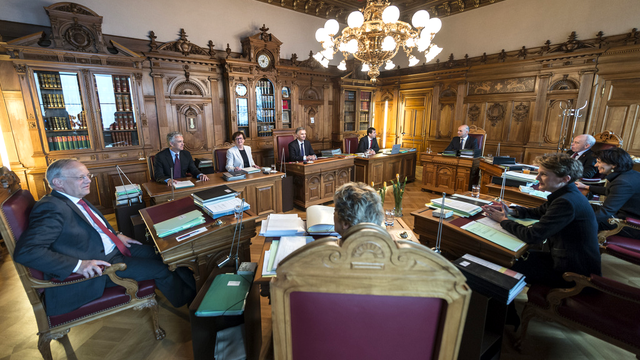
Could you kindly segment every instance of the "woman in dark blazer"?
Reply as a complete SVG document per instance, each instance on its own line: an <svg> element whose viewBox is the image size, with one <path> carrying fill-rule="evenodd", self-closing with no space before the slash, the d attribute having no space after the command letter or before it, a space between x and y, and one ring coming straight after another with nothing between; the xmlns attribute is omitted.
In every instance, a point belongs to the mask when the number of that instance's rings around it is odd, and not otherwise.
<svg viewBox="0 0 640 360"><path fill-rule="evenodd" d="M550 252L530 251L527 259L521 259L511 268L526 275L528 283L539 283L552 287L567 287L571 285L562 278L563 272L572 272L587 276L594 274L601 275L601 264L597 234L597 226L594 213L586 197L579 191L574 183L582 174L582 165L566 154L551 154L538 157L535 161L539 166L538 180L540 189L551 192L544 204L536 208L517 207L509 209L504 206L484 206L485 214L493 220L499 222L502 227L526 243L531 244L542 244L546 239L549 244ZM508 218L506 212L513 217L539 219L537 223L530 226L524 226Z"/></svg>
<svg viewBox="0 0 640 360"><path fill-rule="evenodd" d="M617 148L600 151L596 153L597 158L596 165L600 174L606 174L606 181L605 186L591 186L577 183L578 188L587 189L593 194L605 196L602 206L596 206L595 210L596 218L598 222L599 230L610 230L616 226L609 224L608 220L613 217L624 219L628 217L640 219L640 173L633 170L633 161L628 153L622 149ZM623 236L631 237L640 239L640 232L626 227L620 234Z"/></svg>

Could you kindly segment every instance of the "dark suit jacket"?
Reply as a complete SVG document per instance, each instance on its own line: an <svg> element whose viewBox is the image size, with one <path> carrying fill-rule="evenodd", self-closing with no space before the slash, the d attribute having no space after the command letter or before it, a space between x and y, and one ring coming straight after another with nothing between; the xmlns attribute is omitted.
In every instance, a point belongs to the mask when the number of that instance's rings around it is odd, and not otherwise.
<svg viewBox="0 0 640 360"><path fill-rule="evenodd" d="M363 136L360 140L358 145L357 152L362 153L369 149L368 138L368 136ZM377 153L378 153L380 149L377 141L377 137L372 140L371 150L372 149Z"/></svg>
<svg viewBox="0 0 640 360"><path fill-rule="evenodd" d="M460 143L460 137L457 136L452 139L450 143L445 150L445 151L452 150L461 150ZM469 136L467 139L465 143L464 149L466 149L475 150L479 148L478 145L477 140L474 138Z"/></svg>
<svg viewBox="0 0 640 360"><path fill-rule="evenodd" d="M597 235L597 226L594 213L587 199L572 182L549 195L547 202L536 208L516 207L517 217L539 219L539 222L528 227L511 220L506 220L501 222L502 227L526 243L531 244L542 243L544 239L548 239L554 270L560 275L568 270L589 277L591 273L601 275L601 259Z"/></svg>
<svg viewBox="0 0 640 360"><path fill-rule="evenodd" d="M17 243L13 260L24 265L44 272L46 279L56 278L61 281L71 275L79 260L107 260L102 241L100 236L77 206L65 196L54 190L51 194L47 195L37 202L31 212L28 227ZM48 315L57 315L71 311L102 296L107 279L105 275L92 280L57 288L45 288L46 310ZM97 215L102 216L100 212L87 202ZM103 218L106 225L110 230L114 231L107 221Z"/></svg>
<svg viewBox="0 0 640 360"><path fill-rule="evenodd" d="M299 144L297 139L296 139L288 144L289 152L289 157L288 161L303 161L303 156L315 155L310 143L308 140L304 140L304 145L305 154L300 154L300 149Z"/></svg>
<svg viewBox="0 0 640 360"><path fill-rule="evenodd" d="M606 186L590 186L590 191L594 194L606 196L603 205L597 208L595 213L600 229L612 229L613 227L607 222L610 217L623 218L630 217L640 219L640 173L634 170L630 170L625 172L613 172L606 176L608 182Z"/></svg>
<svg viewBox="0 0 640 360"><path fill-rule="evenodd" d="M170 179L173 171L174 161L173 163L172 154L169 148L166 148L156 154L154 161L154 176L157 182L161 183L165 183L167 179ZM194 177L198 177L201 173L196 166L190 153L183 149L180 153L181 177L187 177L186 173L189 172Z"/></svg>
<svg viewBox="0 0 640 360"><path fill-rule="evenodd" d="M583 173L582 178L591 179L598 177L598 171L595 167L595 165L597 158L592 150L589 149L576 159L583 164ZM566 153L573 156L574 152L570 150Z"/></svg>

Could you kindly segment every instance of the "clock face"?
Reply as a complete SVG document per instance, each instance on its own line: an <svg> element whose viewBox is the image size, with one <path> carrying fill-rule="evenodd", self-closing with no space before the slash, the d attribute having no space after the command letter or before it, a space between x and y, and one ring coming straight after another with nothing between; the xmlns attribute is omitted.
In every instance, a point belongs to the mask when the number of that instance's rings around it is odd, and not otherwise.
<svg viewBox="0 0 640 360"><path fill-rule="evenodd" d="M264 54L260 54L262 55L259 55L257 61L259 66L264 69L268 67L270 63L270 57Z"/></svg>
<svg viewBox="0 0 640 360"><path fill-rule="evenodd" d="M245 96L247 92L247 87L243 84L237 84L235 91L238 96Z"/></svg>

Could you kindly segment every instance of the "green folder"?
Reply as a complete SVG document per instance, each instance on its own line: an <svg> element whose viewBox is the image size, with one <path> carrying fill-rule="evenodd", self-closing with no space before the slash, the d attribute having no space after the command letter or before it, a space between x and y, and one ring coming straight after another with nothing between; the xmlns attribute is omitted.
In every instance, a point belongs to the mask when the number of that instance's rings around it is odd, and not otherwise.
<svg viewBox="0 0 640 360"><path fill-rule="evenodd" d="M246 300L251 284L251 276L245 276L234 274L221 274L216 277L206 293L195 315L201 317L210 317L226 315L241 315L245 309Z"/></svg>
<svg viewBox="0 0 640 360"><path fill-rule="evenodd" d="M166 220L154 225L154 227L159 237L164 237L178 232L198 225L203 223L206 221L203 213L198 210L194 210L189 212L173 218Z"/></svg>

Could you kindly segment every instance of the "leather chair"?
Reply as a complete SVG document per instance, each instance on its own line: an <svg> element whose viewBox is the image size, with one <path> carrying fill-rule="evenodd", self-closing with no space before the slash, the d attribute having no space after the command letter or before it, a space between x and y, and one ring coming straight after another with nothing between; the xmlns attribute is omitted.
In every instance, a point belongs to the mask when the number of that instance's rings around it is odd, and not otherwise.
<svg viewBox="0 0 640 360"><path fill-rule="evenodd" d="M289 156L288 144L294 140L295 138L291 129L282 129L273 131L274 141L274 163L278 164L283 161L286 162ZM284 159L280 159L282 158L283 150L285 155Z"/></svg>
<svg viewBox="0 0 640 360"><path fill-rule="evenodd" d="M345 134L343 140L343 150L342 148L343 153L348 154L356 153L357 151L358 145L359 143L358 138L358 134L356 133L353 133L349 134Z"/></svg>
<svg viewBox="0 0 640 360"><path fill-rule="evenodd" d="M577 282L574 288L566 289L553 289L539 285L532 285L527 293L528 299L522 314L522 322L516 346L521 347L524 341L530 320L535 317L556 322L569 328L581 331L596 337L633 353L640 359L640 324L637 320L640 316L640 289L620 283L616 281L595 275L588 277L568 272L563 275L565 280Z"/></svg>
<svg viewBox="0 0 640 360"><path fill-rule="evenodd" d="M481 151L481 157L484 153L484 152L486 141L486 131L474 125L470 125L469 136L476 139L478 144Z"/></svg>
<svg viewBox="0 0 640 360"><path fill-rule="evenodd" d="M333 359L456 359L464 326L471 293L461 272L443 257L424 246L410 241L394 241L384 229L375 224L359 224L349 229L342 242L333 237L317 240L299 249L280 262L277 269L277 275L270 284L275 359Z"/></svg>
<svg viewBox="0 0 640 360"><path fill-rule="evenodd" d="M226 171L227 156L228 148L218 148L220 149L215 149L213 153L214 163L215 172L226 172L227 170Z"/></svg>
<svg viewBox="0 0 640 360"><path fill-rule="evenodd" d="M614 218L610 218L609 222L616 225L616 228L599 232L598 236L600 244L600 249L601 253L605 253L635 264L640 265L640 239L636 239L620 235L618 234L626 227L640 231L640 220L631 218L625 220Z"/></svg>
<svg viewBox="0 0 640 360"><path fill-rule="evenodd" d="M122 263L113 265L103 271L103 275L109 276L112 281L120 286L106 288L102 297L66 314L51 316L47 316L44 295L44 288L63 286L84 281L92 281L92 279L86 279L81 275L75 274L62 281L54 280L45 280L42 272L14 262L15 267L22 282L36 317L39 338L38 347L44 359L52 359L50 344L51 340L58 339L68 344L69 340L66 335L72 327L90 322L121 311L129 309L141 310L148 307L151 311L155 338L159 341L165 337L165 331L159 327L157 303L155 297L155 282L151 280L137 282L131 279L124 279L117 276L116 271L125 269L126 265ZM0 190L0 231L5 240L9 253L13 255L16 243L28 226L30 212L36 202L29 192L20 188L19 180L12 172L16 180L6 188Z"/></svg>

